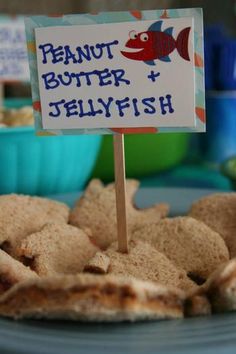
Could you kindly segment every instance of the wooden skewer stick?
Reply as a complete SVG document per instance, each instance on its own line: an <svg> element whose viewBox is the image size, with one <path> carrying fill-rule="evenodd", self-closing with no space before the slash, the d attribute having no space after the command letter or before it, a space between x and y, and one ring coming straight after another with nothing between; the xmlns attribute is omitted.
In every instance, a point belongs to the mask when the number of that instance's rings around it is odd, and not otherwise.
<svg viewBox="0 0 236 354"><path fill-rule="evenodd" d="M115 177L116 200L117 220L118 245L118 251L122 253L128 253L128 232L127 223L126 200L126 191L125 172L125 168L124 145L124 134L116 134L113 136L114 150Z"/></svg>

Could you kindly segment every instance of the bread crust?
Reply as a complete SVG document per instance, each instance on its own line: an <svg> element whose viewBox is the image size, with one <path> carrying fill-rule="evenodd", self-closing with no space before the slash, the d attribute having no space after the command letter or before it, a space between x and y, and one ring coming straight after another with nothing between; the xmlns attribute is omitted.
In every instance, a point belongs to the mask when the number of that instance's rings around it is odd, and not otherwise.
<svg viewBox="0 0 236 354"><path fill-rule="evenodd" d="M25 280L38 278L38 275L28 267L27 267L23 264L17 260L16 260L2 250L0 250L0 294L1 294L10 288L17 283Z"/></svg>
<svg viewBox="0 0 236 354"><path fill-rule="evenodd" d="M18 318L36 318L59 319L66 319L86 321L113 321L111 322L179 318L183 318L183 313L184 293L177 289L167 288L167 287L124 277L102 276L86 274L80 274L73 276L61 276L44 278L22 282L9 290L0 299L0 314L4 316Z"/></svg>
<svg viewBox="0 0 236 354"><path fill-rule="evenodd" d="M228 262L217 269L209 278L207 282L205 292L208 298L211 303L213 312L228 312L236 310L236 257Z"/></svg>
<svg viewBox="0 0 236 354"><path fill-rule="evenodd" d="M210 315L212 311L211 309L211 305L208 298L207 298L206 294L202 293L195 293L194 295L188 296L185 302L184 307L184 313L186 317L204 316L209 315Z"/></svg>

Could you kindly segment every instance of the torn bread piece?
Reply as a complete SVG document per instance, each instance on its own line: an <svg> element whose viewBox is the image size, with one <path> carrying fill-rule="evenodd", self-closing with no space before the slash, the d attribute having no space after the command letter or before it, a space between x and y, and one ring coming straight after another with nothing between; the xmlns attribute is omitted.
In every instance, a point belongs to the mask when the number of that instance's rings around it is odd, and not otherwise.
<svg viewBox="0 0 236 354"><path fill-rule="evenodd" d="M108 271L110 264L110 259L105 253L101 252L97 252L93 258L89 260L89 262L85 265L84 270L86 272L98 274L104 274L108 273Z"/></svg>
<svg viewBox="0 0 236 354"><path fill-rule="evenodd" d="M212 230L206 225L204 223L190 217L175 217L173 218L167 218L155 223L150 224L134 232L132 236L134 240L140 240L148 242L152 245L159 251L163 253L177 266L185 270L191 279L200 285L204 282L211 273L221 264L229 260L229 253L224 241L219 234Z"/></svg>
<svg viewBox="0 0 236 354"><path fill-rule="evenodd" d="M17 253L26 260L31 260L31 267L41 276L46 276L59 273L66 274L75 274L81 272L86 264L98 250L98 249L90 240L83 230L81 230L73 226L65 224L46 224L41 231L30 235L24 239Z"/></svg>
<svg viewBox="0 0 236 354"><path fill-rule="evenodd" d="M4 195L0 196L0 242L1 248L15 257L17 257L16 250L20 243L27 235L40 230L46 223L53 222L68 223L69 209L65 204L44 198L34 197L23 195L9 194L11 195Z"/></svg>
<svg viewBox="0 0 236 354"><path fill-rule="evenodd" d="M165 286L123 277L117 277L106 275L77 274L64 276L47 277L36 280L32 280L20 283L9 290L0 298L0 314L4 316L16 318L66 319L84 321L107 321L111 322L182 318L183 314L184 293L178 289L170 288Z"/></svg>
<svg viewBox="0 0 236 354"><path fill-rule="evenodd" d="M211 304L213 312L228 312L236 310L236 257L225 264L219 267L209 278L206 285L205 293Z"/></svg>
<svg viewBox="0 0 236 354"><path fill-rule="evenodd" d="M116 243L112 244L107 250L103 252L103 256L109 257L110 263L107 273L118 276L120 275L128 277L134 277L146 281L150 281L162 284L167 286L171 286L189 291L197 288L197 285L188 278L185 271L179 269L163 254L157 251L155 248L148 244L140 241L129 241L129 253L127 254L118 252ZM96 256L89 262L93 264L93 267L86 266L84 270L94 273L94 269L99 266L99 260Z"/></svg>
<svg viewBox="0 0 236 354"><path fill-rule="evenodd" d="M203 316L210 315L212 311L211 309L211 305L207 297L204 293L199 293L197 292L193 294L188 296L185 301L184 310L185 316L188 317Z"/></svg>
<svg viewBox="0 0 236 354"><path fill-rule="evenodd" d="M231 258L236 257L236 193L231 192L229 193L223 193L213 194L202 198L195 202L192 206L190 210L189 215L198 220L200 220L210 227L213 230L219 233L225 241L230 253Z"/></svg>
<svg viewBox="0 0 236 354"><path fill-rule="evenodd" d="M87 188L83 197L79 199L76 205L70 214L70 223L83 229L86 228L90 228L94 239L98 246L105 250L113 241L117 240L117 230L115 192L115 185L114 183L104 186L100 180L93 179L90 183ZM139 186L139 182L135 180L127 180L126 184L127 198L127 217L129 232L131 233L137 228L148 223L159 220L167 215L169 208L167 204L162 204L154 205L153 207L139 210L134 205L134 196Z"/></svg>
<svg viewBox="0 0 236 354"><path fill-rule="evenodd" d="M16 260L2 250L0 250L0 294L1 294L10 288L17 283L23 281L30 279L34 279L38 278L38 275L28 267L27 267L20 262Z"/></svg>

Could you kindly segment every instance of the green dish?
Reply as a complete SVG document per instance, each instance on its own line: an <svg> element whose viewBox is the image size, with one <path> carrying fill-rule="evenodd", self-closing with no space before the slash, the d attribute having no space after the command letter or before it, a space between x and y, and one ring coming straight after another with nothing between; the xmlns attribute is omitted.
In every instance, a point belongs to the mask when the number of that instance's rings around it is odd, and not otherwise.
<svg viewBox="0 0 236 354"><path fill-rule="evenodd" d="M168 133L166 134L153 134L125 135L126 175L127 177L132 178L142 177L162 171L172 167L178 164L186 157L189 144L190 134L182 133ZM114 170L113 147L112 136L104 136L98 158L93 173L93 177L100 178L106 182L110 181L114 179Z"/></svg>
<svg viewBox="0 0 236 354"><path fill-rule="evenodd" d="M235 191L236 189L236 156L234 156L228 159L223 163L221 167L221 171L223 174L224 175L229 178L230 181L232 185L232 187Z"/></svg>

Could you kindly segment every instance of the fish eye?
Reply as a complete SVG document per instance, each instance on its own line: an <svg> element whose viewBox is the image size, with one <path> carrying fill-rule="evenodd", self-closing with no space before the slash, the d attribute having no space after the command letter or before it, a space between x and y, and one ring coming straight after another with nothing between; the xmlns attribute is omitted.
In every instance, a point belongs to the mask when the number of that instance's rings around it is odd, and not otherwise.
<svg viewBox="0 0 236 354"><path fill-rule="evenodd" d="M149 38L147 33L142 33L140 36L140 40L144 42L148 40L148 38Z"/></svg>
<svg viewBox="0 0 236 354"><path fill-rule="evenodd" d="M129 34L130 39L136 39L137 38L137 34L136 31L132 30L134 31L130 31Z"/></svg>

